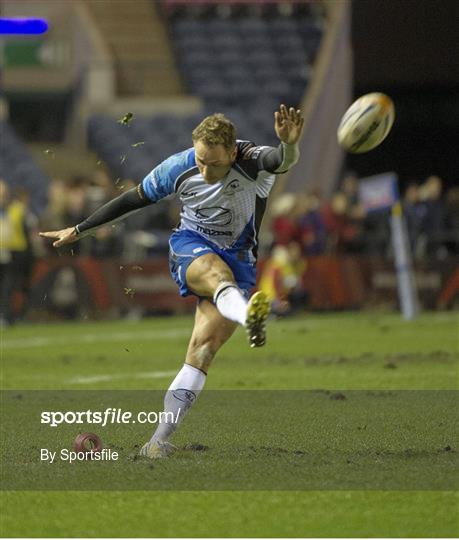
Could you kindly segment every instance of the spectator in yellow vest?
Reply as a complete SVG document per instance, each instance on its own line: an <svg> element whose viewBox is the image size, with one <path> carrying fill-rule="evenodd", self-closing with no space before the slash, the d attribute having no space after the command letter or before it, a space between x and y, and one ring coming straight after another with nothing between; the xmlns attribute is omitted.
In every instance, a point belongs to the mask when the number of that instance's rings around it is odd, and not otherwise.
<svg viewBox="0 0 459 540"><path fill-rule="evenodd" d="M30 272L33 262L33 256L31 247L29 230L32 225L32 215L28 212L27 192L21 192L20 196L11 198L9 188L4 180L0 178L0 322L4 325L11 324L14 319L12 308L13 293L20 291L27 295L30 278ZM24 309L26 304L24 299L23 303Z"/></svg>
<svg viewBox="0 0 459 540"><path fill-rule="evenodd" d="M264 266L260 280L259 287L267 296L272 305L273 312L279 315L289 314L300 309L305 307L308 294L304 289L303 282L303 275L306 269L306 263L302 256L302 252L301 245L294 241L285 246L278 245L273 248L272 254Z"/></svg>

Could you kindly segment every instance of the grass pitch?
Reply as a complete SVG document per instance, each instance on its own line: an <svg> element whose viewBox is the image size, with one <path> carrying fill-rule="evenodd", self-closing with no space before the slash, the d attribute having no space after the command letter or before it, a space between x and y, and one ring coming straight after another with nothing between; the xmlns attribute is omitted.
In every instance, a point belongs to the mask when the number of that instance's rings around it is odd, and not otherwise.
<svg viewBox="0 0 459 540"><path fill-rule="evenodd" d="M2 493L2 536L351 536L406 536L452 537L458 535L456 486L457 464L457 400L452 392L458 385L458 319L452 314L425 315L408 324L395 315L342 314L314 316L271 322L267 347L250 351L240 330L220 352L209 374L205 390L174 439L180 450L171 459L154 465L132 457L151 431L148 427L88 429L100 433L105 443L118 448L122 459L116 464L85 463L69 466L39 465L36 452L44 432L48 437L42 444L67 446L79 429L68 425L46 433L27 407L29 399L19 398L17 407L9 395L31 396L30 390L48 390L41 396L60 396L59 390L79 391L85 404L98 395L109 396L114 389L129 404L138 398L141 410L151 390L150 410L160 410L160 396L182 364L192 325L191 318L150 319L137 323L90 323L16 327L4 331L2 347L2 389L15 391L3 394L2 479L11 489ZM21 489L35 476L34 491ZM104 484L100 477L123 480ZM21 409L26 412L20 422L16 416ZM64 485L55 484L60 475Z"/></svg>

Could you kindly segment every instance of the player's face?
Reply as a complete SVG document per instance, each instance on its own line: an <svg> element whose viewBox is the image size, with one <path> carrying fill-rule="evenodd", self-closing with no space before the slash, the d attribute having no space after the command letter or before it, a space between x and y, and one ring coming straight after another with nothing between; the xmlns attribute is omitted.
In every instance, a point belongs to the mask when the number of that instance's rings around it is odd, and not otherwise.
<svg viewBox="0 0 459 540"><path fill-rule="evenodd" d="M237 149L236 145L232 150L229 150L220 144L215 146L208 146L201 141L194 142L196 164L202 176L207 183L212 184L217 182L226 176L230 169L236 157Z"/></svg>

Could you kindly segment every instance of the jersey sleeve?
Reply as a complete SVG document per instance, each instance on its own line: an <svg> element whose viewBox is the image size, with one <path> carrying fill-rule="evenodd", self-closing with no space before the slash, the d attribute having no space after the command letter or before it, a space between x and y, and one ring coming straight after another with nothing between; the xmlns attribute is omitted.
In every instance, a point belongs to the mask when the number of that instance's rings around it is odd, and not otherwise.
<svg viewBox="0 0 459 540"><path fill-rule="evenodd" d="M196 166L194 156L194 148L189 149L174 155L168 158L152 170L144 179L142 183L143 190L148 199L155 202L175 193L175 188L177 181L183 173Z"/></svg>
<svg viewBox="0 0 459 540"><path fill-rule="evenodd" d="M238 163L248 175L255 179L260 171L265 171L269 173L274 173L282 163L283 155L281 147L263 146L258 146L249 141L239 141Z"/></svg>

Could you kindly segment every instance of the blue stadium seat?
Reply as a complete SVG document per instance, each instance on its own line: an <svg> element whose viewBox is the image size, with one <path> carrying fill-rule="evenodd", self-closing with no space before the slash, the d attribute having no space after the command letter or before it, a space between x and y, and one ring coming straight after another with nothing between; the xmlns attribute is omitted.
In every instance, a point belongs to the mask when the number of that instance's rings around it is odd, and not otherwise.
<svg viewBox="0 0 459 540"><path fill-rule="evenodd" d="M201 66L210 65L214 64L214 60L209 54L209 50L203 51L198 51L187 51L181 61L185 65L187 69L193 69L197 68Z"/></svg>
<svg viewBox="0 0 459 540"><path fill-rule="evenodd" d="M272 66L277 62L277 58L275 52L268 46L264 48L254 49L248 51L244 60L247 64L247 62L251 63L255 65L260 65Z"/></svg>
<svg viewBox="0 0 459 540"><path fill-rule="evenodd" d="M263 19L255 17L238 20L237 26L239 33L245 35L254 35L263 34L268 35L270 29L269 25Z"/></svg>
<svg viewBox="0 0 459 540"><path fill-rule="evenodd" d="M210 33L214 35L226 33L236 33L238 24L234 19L218 18L210 18L205 21Z"/></svg>
<svg viewBox="0 0 459 540"><path fill-rule="evenodd" d="M199 93L204 99L208 98L213 100L220 99L224 102L228 96L228 88L224 83L219 80L213 79L215 80L203 81L195 87Z"/></svg>
<svg viewBox="0 0 459 540"><path fill-rule="evenodd" d="M192 52L201 53L208 53L209 47L209 39L204 36L198 35L191 35L180 39L175 42L175 46L183 53L188 54Z"/></svg>
<svg viewBox="0 0 459 540"><path fill-rule="evenodd" d="M188 81L193 88L196 84L198 86L203 82L205 83L210 80L221 77L221 73L219 69L213 66L200 66L195 69L190 71L188 77Z"/></svg>
<svg viewBox="0 0 459 540"><path fill-rule="evenodd" d="M246 52L256 50L261 50L272 49L272 40L267 35L263 33L257 34L247 34L240 37L242 43Z"/></svg>
<svg viewBox="0 0 459 540"><path fill-rule="evenodd" d="M238 49L241 54L243 45L242 40L236 32L233 33L224 33L213 35L208 42L212 48L214 48L218 50L223 49Z"/></svg>
<svg viewBox="0 0 459 540"><path fill-rule="evenodd" d="M216 57L222 66L236 65L240 64L242 59L241 54L239 50L233 49L227 48L229 49L223 49L215 53Z"/></svg>
<svg viewBox="0 0 459 540"><path fill-rule="evenodd" d="M231 102L236 103L245 103L249 104L255 100L259 94L259 87L254 81L250 80L242 81L231 81L229 84L229 89L231 98Z"/></svg>
<svg viewBox="0 0 459 540"><path fill-rule="evenodd" d="M278 35L274 33L272 39L273 46L276 50L283 51L303 51L303 41L298 34L286 34Z"/></svg>
<svg viewBox="0 0 459 540"><path fill-rule="evenodd" d="M209 30L209 26L207 21L191 18L183 18L185 19L180 19L175 22L173 28L174 35L178 37L187 36L193 34L206 34Z"/></svg>
<svg viewBox="0 0 459 540"><path fill-rule="evenodd" d="M239 65L231 65L226 68L224 72L224 79L229 83L233 83L242 84L248 81L254 81L254 77L253 74L246 66L238 64Z"/></svg>

